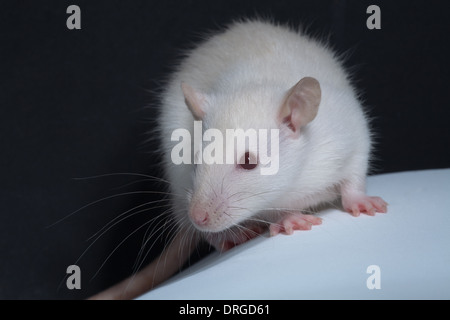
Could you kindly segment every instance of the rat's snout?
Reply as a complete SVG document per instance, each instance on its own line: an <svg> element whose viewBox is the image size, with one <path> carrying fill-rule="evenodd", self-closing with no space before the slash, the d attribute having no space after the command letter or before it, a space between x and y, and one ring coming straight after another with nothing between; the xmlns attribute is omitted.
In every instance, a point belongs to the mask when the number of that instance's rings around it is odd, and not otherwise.
<svg viewBox="0 0 450 320"><path fill-rule="evenodd" d="M202 227L208 225L209 221L209 215L207 211L201 206L197 203L191 209L189 213L191 219L195 225Z"/></svg>
<svg viewBox="0 0 450 320"><path fill-rule="evenodd" d="M212 196L206 201L201 200L197 198L192 200L190 209L189 210L189 217L194 226L198 229L202 231L213 232L218 232L223 230L229 227L234 222L230 213L228 213L227 202L223 200L221 196Z"/></svg>

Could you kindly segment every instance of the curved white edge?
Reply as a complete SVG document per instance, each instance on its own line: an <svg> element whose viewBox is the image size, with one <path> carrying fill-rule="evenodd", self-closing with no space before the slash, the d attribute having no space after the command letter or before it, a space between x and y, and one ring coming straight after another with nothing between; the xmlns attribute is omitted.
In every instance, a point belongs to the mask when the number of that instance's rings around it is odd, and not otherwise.
<svg viewBox="0 0 450 320"><path fill-rule="evenodd" d="M347 213L336 210L327 210L319 214L323 219L322 225L313 227L312 231L297 231L292 236L260 237L222 254L214 253L159 287L143 295L138 299L333 299L450 299L450 169L431 170L394 173L368 177L368 194L380 196L389 203L388 214L354 217Z"/></svg>

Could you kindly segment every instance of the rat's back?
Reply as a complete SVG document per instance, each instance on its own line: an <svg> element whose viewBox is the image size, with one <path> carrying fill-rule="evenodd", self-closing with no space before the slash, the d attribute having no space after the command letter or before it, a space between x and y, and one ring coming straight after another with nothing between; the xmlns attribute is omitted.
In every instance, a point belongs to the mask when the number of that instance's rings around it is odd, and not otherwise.
<svg viewBox="0 0 450 320"><path fill-rule="evenodd" d="M205 91L221 90L228 85L255 82L271 81L283 85L291 86L304 76L314 76L320 83L329 81L336 85L348 85L345 74L333 52L322 43L303 34L287 27L256 20L234 23L223 32L212 36L194 50L190 54L181 66L179 75L184 81Z"/></svg>

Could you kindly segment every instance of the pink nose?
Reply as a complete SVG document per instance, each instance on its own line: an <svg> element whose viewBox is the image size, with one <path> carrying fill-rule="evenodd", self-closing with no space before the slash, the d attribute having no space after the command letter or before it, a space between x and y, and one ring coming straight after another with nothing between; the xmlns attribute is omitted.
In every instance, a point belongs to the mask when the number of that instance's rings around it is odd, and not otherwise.
<svg viewBox="0 0 450 320"><path fill-rule="evenodd" d="M207 225L209 220L209 216L208 212L199 206L198 205L194 205L191 209L190 214L190 216L192 220L195 224L199 226L203 226Z"/></svg>

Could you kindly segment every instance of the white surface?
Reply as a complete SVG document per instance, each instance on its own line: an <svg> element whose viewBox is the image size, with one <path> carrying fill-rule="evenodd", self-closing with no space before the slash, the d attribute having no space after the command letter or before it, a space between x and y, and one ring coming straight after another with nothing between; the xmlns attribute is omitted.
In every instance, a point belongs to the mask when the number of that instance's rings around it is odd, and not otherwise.
<svg viewBox="0 0 450 320"><path fill-rule="evenodd" d="M347 213L334 210L323 211L320 215L324 222L310 231L297 231L292 236L279 235L273 238L261 237L237 247L223 254L214 253L163 285L143 295L139 299L450 299L450 169L442 169L381 175L368 178L368 194L380 196L389 203L388 214L377 214L373 217L362 215L356 218ZM371 275L366 272L369 265L379 265L381 289L367 289L366 281Z"/></svg>

